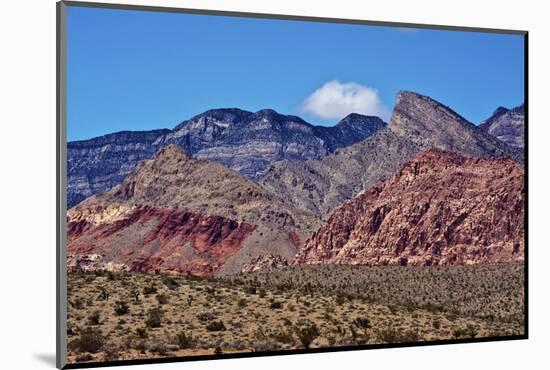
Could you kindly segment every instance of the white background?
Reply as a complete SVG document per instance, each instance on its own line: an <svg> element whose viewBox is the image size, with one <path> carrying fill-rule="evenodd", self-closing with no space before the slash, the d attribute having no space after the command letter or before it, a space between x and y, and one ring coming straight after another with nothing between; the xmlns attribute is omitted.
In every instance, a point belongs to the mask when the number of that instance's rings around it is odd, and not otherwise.
<svg viewBox="0 0 550 370"><path fill-rule="evenodd" d="M55 0L12 0L2 2L0 29L0 87L2 94L0 101L0 201L0 274L0 366L5 369L23 368L28 369L53 368L55 355L55 48ZM133 4L153 5L344 18L498 28L526 29L530 31L529 60L530 82L529 176L530 294L530 340L520 341L306 355L141 366L140 369L208 369L222 367L226 369L249 369L314 368L323 369L346 368L467 369L487 368L496 369L548 368L549 330L548 264L550 260L547 233L548 144L550 120L548 114L550 95L547 91L550 46L548 12L545 1L432 0L397 1L391 0L368 1L242 0L162 1L138 1Z"/></svg>

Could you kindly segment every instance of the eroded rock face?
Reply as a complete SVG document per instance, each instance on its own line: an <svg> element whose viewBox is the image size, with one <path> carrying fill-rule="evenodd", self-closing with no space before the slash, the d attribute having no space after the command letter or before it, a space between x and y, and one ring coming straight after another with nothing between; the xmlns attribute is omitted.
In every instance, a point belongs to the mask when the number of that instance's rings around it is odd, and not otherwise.
<svg viewBox="0 0 550 370"><path fill-rule="evenodd" d="M500 140L513 147L524 148L525 124L525 111L524 104L521 105L512 109L508 109L500 106L489 118L478 126L483 129Z"/></svg>
<svg viewBox="0 0 550 370"><path fill-rule="evenodd" d="M91 195L107 190L120 183L128 174L132 172L140 161L152 158L158 150L170 144L175 144L194 157L220 163L252 179L256 179L264 173L273 162L285 159L292 160L319 159L338 148L363 140L386 125L380 118L355 114L347 117L334 127L314 126L295 116L282 115L272 110L266 109L254 113L236 109L214 109L203 113L181 123L172 130L158 130L143 132L120 132L88 140L68 142L68 209Z"/></svg>
<svg viewBox="0 0 550 370"><path fill-rule="evenodd" d="M270 270L283 268L288 266L288 259L284 258L279 255L268 254L268 255L259 256L243 266L242 272L247 273L262 270Z"/></svg>
<svg viewBox="0 0 550 370"><path fill-rule="evenodd" d="M337 208L326 223L308 241L292 263L299 264L320 264L409 265L448 265L494 262L522 261L524 256L524 175L522 167L510 159L500 158L496 159L470 158L454 153L433 149L416 156L391 177Z"/></svg>
<svg viewBox="0 0 550 370"><path fill-rule="evenodd" d="M398 94L392 117L390 126L381 129L365 140L348 147L342 148L319 160L297 161L283 161L275 163L259 181L264 187L288 200L298 208L305 209L324 218L328 216L338 205L368 189L382 179L390 176L415 154L433 148L455 151L470 157L489 157L510 156L519 163L523 163L523 152L517 148L511 147L469 122L449 108L426 96L404 91Z"/></svg>
<svg viewBox="0 0 550 370"><path fill-rule="evenodd" d="M69 267L73 259L76 266L88 266L92 269L110 266L117 270L138 271L153 271L157 270L196 275L212 275L235 253L240 249L245 239L256 229L252 224L241 223L218 216L210 216L174 209L145 206L135 207L122 217L108 220L92 218L77 211L68 216L68 243Z"/></svg>
<svg viewBox="0 0 550 370"><path fill-rule="evenodd" d="M124 265L129 270L149 270L158 268L177 272L203 275L208 274L227 274L241 271L244 264L258 256L273 253L285 258L292 258L309 235L320 226L320 219L307 212L295 209L279 197L259 186L255 182L220 164L189 157L179 146L172 144L161 149L153 159L144 161L118 185L108 191L90 197L68 211L68 243L70 253L80 256L96 254L103 257L98 263L88 263L85 258L81 264L91 269L111 262ZM232 231L229 239L218 240L214 237L228 228ZM205 229L200 232L189 227L191 221L194 228L199 221L205 223ZM159 229L157 235L148 230Z"/></svg>

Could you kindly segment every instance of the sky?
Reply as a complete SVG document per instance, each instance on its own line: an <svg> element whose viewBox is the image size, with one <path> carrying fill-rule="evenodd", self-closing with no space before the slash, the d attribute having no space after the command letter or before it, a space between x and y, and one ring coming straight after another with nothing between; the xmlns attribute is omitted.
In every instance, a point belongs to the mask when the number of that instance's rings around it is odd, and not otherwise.
<svg viewBox="0 0 550 370"><path fill-rule="evenodd" d="M68 11L67 67L68 141L81 140L123 130L146 130L172 127L208 109L230 107L253 111L270 108L284 114L298 115L310 123L331 126L351 112L381 116L388 123L398 90L408 90L431 96L476 124L487 118L500 105L511 109L524 101L524 36L515 35L295 21L88 8L69 6Z"/></svg>

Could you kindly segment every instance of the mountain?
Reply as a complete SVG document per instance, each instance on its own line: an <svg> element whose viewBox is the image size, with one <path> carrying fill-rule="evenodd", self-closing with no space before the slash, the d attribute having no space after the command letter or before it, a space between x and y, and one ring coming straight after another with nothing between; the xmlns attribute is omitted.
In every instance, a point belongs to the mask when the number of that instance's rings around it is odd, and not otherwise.
<svg viewBox="0 0 550 370"><path fill-rule="evenodd" d="M390 125L381 129L365 140L347 147L339 149L319 160L297 161L283 161L275 163L259 181L261 185L291 202L296 208L305 209L322 217L328 216L340 203L357 195L395 172L416 153L433 148L456 151L471 157L488 157L509 156L520 162L524 161L522 151L507 145L465 119L447 107L428 97L415 93L402 91L398 94Z"/></svg>
<svg viewBox="0 0 550 370"><path fill-rule="evenodd" d="M319 159L339 148L363 140L386 125L379 117L364 116L356 114L349 115L334 127L314 126L295 116L283 115L269 109L264 109L254 113L238 109L216 109L207 111L181 123L172 130L159 130L144 132L120 132L88 140L68 142L68 209L83 199L106 190L120 183L137 165L141 160L150 159L160 149L170 144L176 144L195 157L219 163L237 171L249 178L256 179L267 171L272 163L283 159L294 160Z"/></svg>
<svg viewBox="0 0 550 370"><path fill-rule="evenodd" d="M155 130L151 131L133 132L127 131L106 135L95 139L69 142L67 146L67 203L69 208L91 195L104 191L121 182L135 167L138 162L145 159L149 159L155 154L162 139L171 130Z"/></svg>
<svg viewBox="0 0 550 370"><path fill-rule="evenodd" d="M500 106L490 117L478 126L495 137L511 146L520 148L524 148L525 122L525 113L524 104L521 105L512 109L508 109Z"/></svg>
<svg viewBox="0 0 550 370"><path fill-rule="evenodd" d="M261 255L272 253L287 258L293 257L304 241L320 224L320 220L308 212L297 210L280 198L237 172L217 163L189 157L179 146L172 144L160 150L152 160L142 161L137 168L118 185L107 191L90 197L68 211L69 253L103 254L105 263L121 264L127 269L132 269L136 260L160 257L146 267L173 270L181 273L205 274L240 271L244 263ZM212 271L199 268L204 264L214 266ZM198 256L202 256L196 264L189 262ZM175 252L165 255L167 249Z"/></svg>
<svg viewBox="0 0 550 370"><path fill-rule="evenodd" d="M436 149L432 149L417 155L403 166L397 173L337 208L324 225L308 239L293 263L300 264L427 265L443 265L519 261L524 259L524 172L521 166L509 158L469 158L459 154Z"/></svg>

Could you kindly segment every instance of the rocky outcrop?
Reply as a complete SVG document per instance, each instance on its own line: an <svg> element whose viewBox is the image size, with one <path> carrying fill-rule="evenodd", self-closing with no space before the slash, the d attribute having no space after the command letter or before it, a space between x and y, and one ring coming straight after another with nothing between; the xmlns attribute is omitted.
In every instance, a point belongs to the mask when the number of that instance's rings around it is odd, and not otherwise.
<svg viewBox="0 0 550 370"><path fill-rule="evenodd" d="M259 181L261 185L284 198L298 208L305 209L325 218L342 202L359 194L395 172L416 153L433 148L456 151L471 157L489 157L510 156L522 164L523 152L517 148L512 148L463 118L449 108L426 96L410 92L399 92L393 113L390 126L381 129L367 139L356 144L340 149L320 160L299 161L283 161L275 163Z"/></svg>
<svg viewBox="0 0 550 370"><path fill-rule="evenodd" d="M114 220L98 220L75 210L68 218L69 240L68 246L69 268L73 260L75 265L86 269L101 268L131 271L153 271L157 270L196 275L211 275L221 268L227 259L240 249L245 239L251 234L255 227L251 224L241 223L218 216L210 216L174 209L144 206L134 208L127 214Z"/></svg>
<svg viewBox="0 0 550 370"><path fill-rule="evenodd" d="M516 108L510 109L500 107L486 120L479 125L479 127L500 140L513 147L524 148L525 126L525 111L524 104L522 104Z"/></svg>
<svg viewBox="0 0 550 370"><path fill-rule="evenodd" d="M236 109L214 109L203 113L181 123L172 130L159 130L144 132L119 132L88 140L69 142L67 147L68 151L68 209L87 197L109 189L118 184L133 171L140 161L152 158L158 150L170 144L176 144L194 157L220 163L252 179L256 179L264 173L273 162L285 159L294 160L319 159L339 148L363 140L386 125L379 117L372 117L355 114L347 117L334 127L314 126L295 116L282 115L272 110L266 109L254 113Z"/></svg>
<svg viewBox="0 0 550 370"><path fill-rule="evenodd" d="M243 273L247 273L262 270L270 270L283 268L288 266L288 259L284 258L279 255L268 254L268 255L259 256L251 261L245 264L242 270Z"/></svg>
<svg viewBox="0 0 550 370"><path fill-rule="evenodd" d="M416 156L391 177L337 208L327 221L306 243L292 263L296 264L420 265L424 266L519 261L524 259L524 209L525 201L523 168L509 158L468 158L459 154L433 149Z"/></svg>

